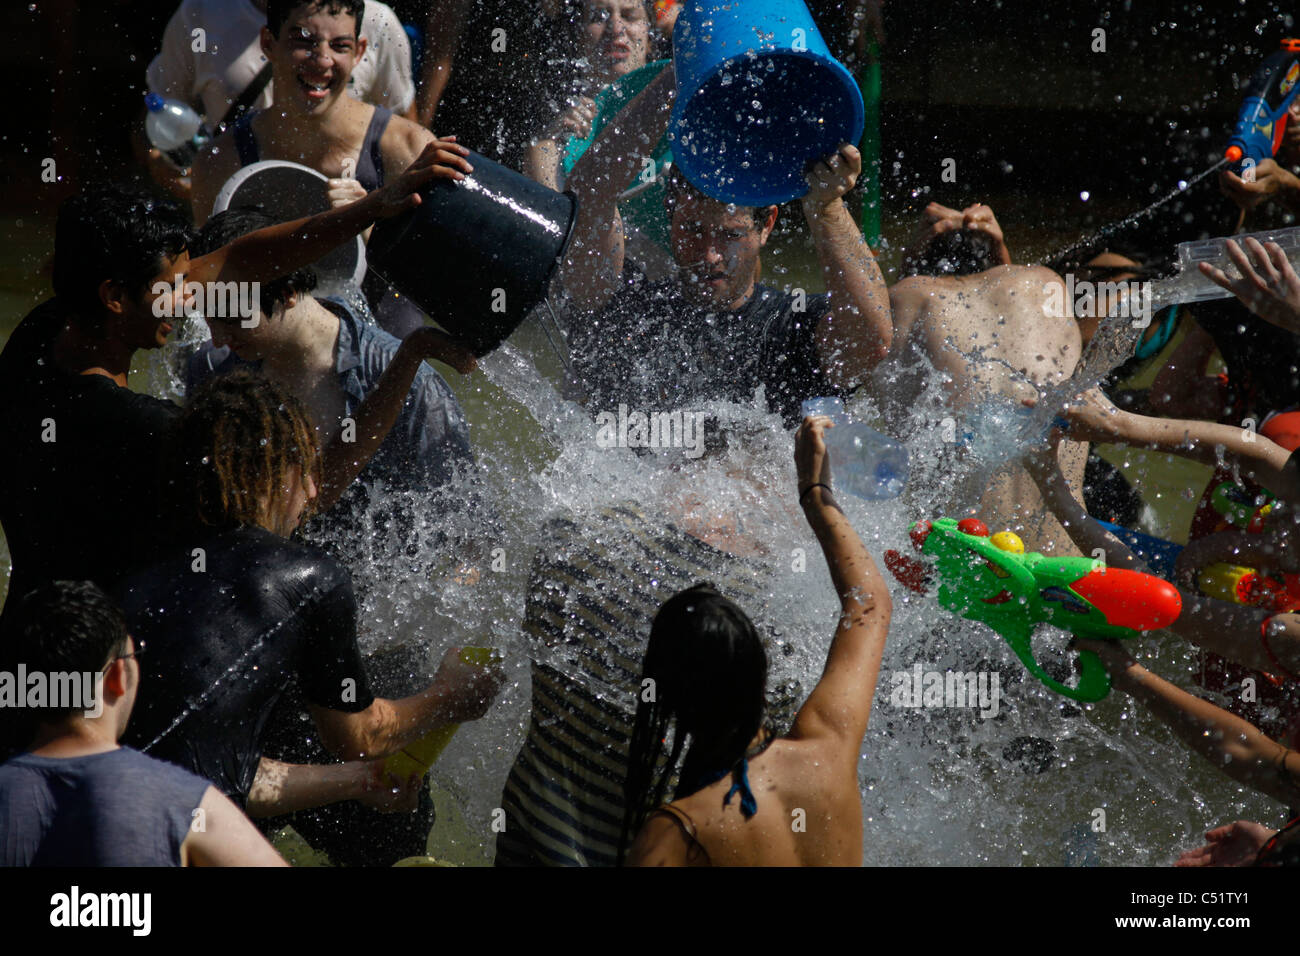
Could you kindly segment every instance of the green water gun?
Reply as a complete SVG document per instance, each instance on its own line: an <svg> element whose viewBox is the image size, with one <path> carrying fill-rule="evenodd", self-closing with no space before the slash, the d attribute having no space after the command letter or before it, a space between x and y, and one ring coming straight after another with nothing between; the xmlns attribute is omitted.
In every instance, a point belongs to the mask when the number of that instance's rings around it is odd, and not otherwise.
<svg viewBox="0 0 1300 956"><path fill-rule="evenodd" d="M1001 635L1027 669L1052 690L1082 703L1104 700L1111 687L1109 674L1095 653L1079 652L1081 672L1076 688L1053 679L1034 658L1030 638L1038 625L1046 623L1086 639L1124 639L1171 625L1181 613L1181 597L1174 585L1150 574L1109 567L1095 558L1046 556L1025 550L1021 539L1009 530L990 536L986 525L977 519L941 519L914 522L909 532L914 548L931 561L927 563L887 550L884 563L903 585L926 594L937 572L939 604L964 618L985 624Z"/></svg>

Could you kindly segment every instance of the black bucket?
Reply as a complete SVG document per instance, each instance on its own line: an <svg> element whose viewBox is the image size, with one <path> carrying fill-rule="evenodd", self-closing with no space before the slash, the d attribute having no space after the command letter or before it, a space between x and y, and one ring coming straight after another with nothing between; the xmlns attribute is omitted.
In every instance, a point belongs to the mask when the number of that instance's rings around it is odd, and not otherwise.
<svg viewBox="0 0 1300 956"><path fill-rule="evenodd" d="M572 194L556 192L474 152L467 157L475 172L462 181L436 180L421 190L422 203L413 210L376 225L366 251L369 267L423 310L455 338L481 357L498 347L543 299L569 241L576 216L576 200Z"/></svg>

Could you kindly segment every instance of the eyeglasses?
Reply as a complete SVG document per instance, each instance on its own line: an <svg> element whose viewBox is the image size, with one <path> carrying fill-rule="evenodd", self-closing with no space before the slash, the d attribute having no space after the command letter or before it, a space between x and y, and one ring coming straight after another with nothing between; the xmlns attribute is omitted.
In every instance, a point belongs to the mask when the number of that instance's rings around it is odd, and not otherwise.
<svg viewBox="0 0 1300 956"><path fill-rule="evenodd" d="M145 640L132 640L135 648L132 653L116 656L107 663L100 673L106 673L109 668L118 660L123 660L137 657L145 652L147 648Z"/></svg>

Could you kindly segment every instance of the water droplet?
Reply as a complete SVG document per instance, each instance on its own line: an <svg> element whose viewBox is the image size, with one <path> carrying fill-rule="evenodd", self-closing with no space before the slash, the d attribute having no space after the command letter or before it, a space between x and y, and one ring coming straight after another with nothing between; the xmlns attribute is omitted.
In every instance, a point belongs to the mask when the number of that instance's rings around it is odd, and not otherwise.
<svg viewBox="0 0 1300 956"><path fill-rule="evenodd" d="M1080 196L1081 201L1085 202L1089 201L1090 197L1090 192L1086 191L1081 191Z"/></svg>

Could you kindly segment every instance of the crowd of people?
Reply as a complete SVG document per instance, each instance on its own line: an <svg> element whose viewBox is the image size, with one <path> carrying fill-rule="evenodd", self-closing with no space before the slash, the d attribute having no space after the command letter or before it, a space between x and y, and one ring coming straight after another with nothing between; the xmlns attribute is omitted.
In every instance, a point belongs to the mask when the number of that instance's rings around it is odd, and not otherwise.
<svg viewBox="0 0 1300 956"><path fill-rule="evenodd" d="M217 134L186 170L139 139L144 185L86 185L58 211L52 297L22 320L0 353L0 442L14 451L0 475L0 518L13 563L0 629L0 674L93 675L93 699L0 703L0 863L7 865L282 865L268 837L288 824L337 864L382 865L422 854L435 814L425 774L394 774L389 758L451 725L485 716L506 679L500 662L470 664L458 647L405 646L400 668L420 681L390 693L376 655L363 650L350 535L365 534L360 514L392 507L385 525L423 559L446 543L418 536L397 499L457 488L477 521L491 522L464 411L428 358L470 375L476 356L373 273L352 298L319 295L313 262L419 203L424 186L473 176L473 151L575 196L577 218L555 282L575 387L589 412L754 403L794 433L784 449L744 422L707 422L699 455L665 465L662 513L630 499L593 515L557 514L541 532L521 627L531 665L531 718L502 795L497 865L859 865L865 834L858 766L891 622L890 586L838 503L826 438L832 420L800 411L813 396L866 397L899 439L921 415L960 417L981 404L1035 405L1072 377L1107 315L1076 314L1064 275L1131 279L1161 273L1160 254L1118 243L1053 266L1017 262L990 207L928 205L891 287L846 203L864 167L853 143L808 164L800 207L825 283L821 294L764 285L762 256L781 209L730 205L707 195L674 166L665 135L677 90L669 46L678 5L628 0L540 3L531 20L488 0L432 6L427 21L407 24L374 0L184 0L146 77L154 92L193 104ZM1184 609L1170 631L1205 656L1202 683L1225 707L1184 690L1134 662L1135 643L1087 641L1115 682L1223 772L1293 809L1300 800L1300 592L1230 603L1200 591L1198 571L1223 561L1284 581L1300 569L1290 538L1299 491L1300 277L1277 245L1230 246L1240 276L1205 269L1233 298L1157 315L1129 358L1097 388L1071 398L1050 436L1030 441L978 489L953 481L945 514L977 515L1042 553L1105 553L1110 564L1146 567L1100 520L1132 526L1142 495L1089 450L1092 443L1160 449L1218 468L1174 575ZM753 502L768 500L793 535L796 507L821 547L839 605L821 676L811 688L772 680L770 655L809 652L779 643L752 618L771 571L752 535ZM249 314L204 313L210 338L185 357L183 404L133 391L127 380L136 352L161 348L192 305L189 287L256 282ZM327 179L328 210L287 223L256 209L214 209L219 190L244 165L290 159ZM1182 865L1298 862L1296 829L1240 820L1213 829ZM1300 126L1291 126L1280 154L1250 182L1224 172L1222 191L1250 220L1293 199ZM692 471L719 463L751 492L732 502L701 502ZM796 485L762 486L753 457L794 453ZM1212 506L1225 481L1248 506L1249 528L1229 526ZM1143 393L1124 386L1137 367L1160 373ZM1224 375L1205 375L1210 355L1223 356ZM652 168L654 192L632 188ZM211 54L189 42L204 30Z"/></svg>

